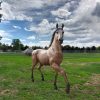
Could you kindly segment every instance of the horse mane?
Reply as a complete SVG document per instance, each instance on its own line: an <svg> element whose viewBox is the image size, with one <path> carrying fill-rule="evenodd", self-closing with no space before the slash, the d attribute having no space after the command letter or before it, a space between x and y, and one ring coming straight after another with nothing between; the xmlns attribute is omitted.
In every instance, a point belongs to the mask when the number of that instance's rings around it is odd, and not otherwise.
<svg viewBox="0 0 100 100"><path fill-rule="evenodd" d="M51 41L49 47L51 46L54 39L54 37L56 32L55 30L52 36Z"/></svg>

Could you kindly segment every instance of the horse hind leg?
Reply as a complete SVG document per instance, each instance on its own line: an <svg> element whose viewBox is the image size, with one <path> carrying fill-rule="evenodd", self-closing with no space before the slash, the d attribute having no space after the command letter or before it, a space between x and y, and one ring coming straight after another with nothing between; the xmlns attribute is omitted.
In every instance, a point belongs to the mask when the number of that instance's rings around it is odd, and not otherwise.
<svg viewBox="0 0 100 100"><path fill-rule="evenodd" d="M33 83L34 81L34 77L33 73L35 66L36 65L32 65L32 70L31 77Z"/></svg>
<svg viewBox="0 0 100 100"><path fill-rule="evenodd" d="M42 67L41 64L40 64L38 69L41 75L42 81L44 81L44 76L41 70Z"/></svg>
<svg viewBox="0 0 100 100"><path fill-rule="evenodd" d="M34 69L37 64L37 60L35 56L33 60L32 58L33 62L32 66L32 70L31 77L33 83L34 81L34 74L33 76Z"/></svg>

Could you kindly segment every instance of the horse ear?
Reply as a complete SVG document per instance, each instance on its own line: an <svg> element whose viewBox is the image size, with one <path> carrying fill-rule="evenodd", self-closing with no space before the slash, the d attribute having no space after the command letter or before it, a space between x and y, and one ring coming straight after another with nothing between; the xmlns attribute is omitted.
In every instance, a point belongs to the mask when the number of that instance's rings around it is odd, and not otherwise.
<svg viewBox="0 0 100 100"><path fill-rule="evenodd" d="M64 24L62 24L62 30L64 28Z"/></svg>
<svg viewBox="0 0 100 100"><path fill-rule="evenodd" d="M57 22L56 27L58 30L58 24Z"/></svg>

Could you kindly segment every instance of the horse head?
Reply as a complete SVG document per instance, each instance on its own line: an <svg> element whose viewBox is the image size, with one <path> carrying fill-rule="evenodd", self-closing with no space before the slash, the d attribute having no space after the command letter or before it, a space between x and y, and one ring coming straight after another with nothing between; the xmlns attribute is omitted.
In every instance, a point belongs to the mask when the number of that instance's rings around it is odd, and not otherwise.
<svg viewBox="0 0 100 100"><path fill-rule="evenodd" d="M55 37L62 45L63 41L63 37L64 33L63 27L64 29L64 24L62 24L62 27L58 27L58 24L56 24L56 26Z"/></svg>

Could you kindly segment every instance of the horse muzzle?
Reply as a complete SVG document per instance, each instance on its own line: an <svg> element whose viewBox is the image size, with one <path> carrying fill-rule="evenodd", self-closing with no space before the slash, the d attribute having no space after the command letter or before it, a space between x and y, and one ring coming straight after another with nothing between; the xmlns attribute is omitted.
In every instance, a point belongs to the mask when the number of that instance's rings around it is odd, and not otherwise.
<svg viewBox="0 0 100 100"><path fill-rule="evenodd" d="M63 39L59 39L60 44L64 43L63 42Z"/></svg>

